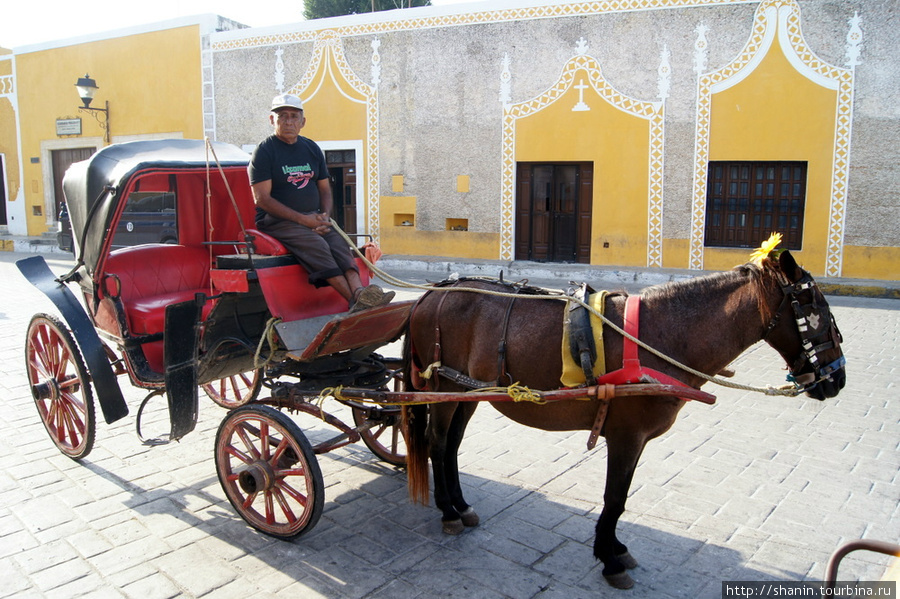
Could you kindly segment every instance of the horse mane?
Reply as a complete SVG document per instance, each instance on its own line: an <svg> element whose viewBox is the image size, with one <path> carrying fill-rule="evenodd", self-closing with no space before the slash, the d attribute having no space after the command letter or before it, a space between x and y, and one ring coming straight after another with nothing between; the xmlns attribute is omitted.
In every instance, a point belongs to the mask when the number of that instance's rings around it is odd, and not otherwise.
<svg viewBox="0 0 900 599"><path fill-rule="evenodd" d="M768 300L771 294L778 286L776 273L778 269L777 262L766 258L761 266L751 263L736 266L732 270L714 273L681 281L675 281L646 288L640 293L645 300L656 302L681 302L689 296L695 309L702 309L704 297L720 297L723 291L746 286L747 292L752 294L755 299L762 323L768 323L773 316L773 308Z"/></svg>

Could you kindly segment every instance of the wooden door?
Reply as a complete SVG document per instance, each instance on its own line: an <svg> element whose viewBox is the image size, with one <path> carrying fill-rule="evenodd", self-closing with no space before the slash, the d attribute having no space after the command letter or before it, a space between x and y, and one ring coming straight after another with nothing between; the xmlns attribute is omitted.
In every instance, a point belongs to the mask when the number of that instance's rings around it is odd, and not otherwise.
<svg viewBox="0 0 900 599"><path fill-rule="evenodd" d="M516 225L516 259L531 260L545 262L569 262L590 263L590 247L593 170L591 163L519 163L517 174Z"/></svg>
<svg viewBox="0 0 900 599"><path fill-rule="evenodd" d="M65 172L73 163L88 159L97 150L92 147L87 147L83 148L78 148L55 150L51 151L52 166L54 187L54 198L55 202L53 218L55 221L58 217L61 203L64 199L62 186L62 182Z"/></svg>

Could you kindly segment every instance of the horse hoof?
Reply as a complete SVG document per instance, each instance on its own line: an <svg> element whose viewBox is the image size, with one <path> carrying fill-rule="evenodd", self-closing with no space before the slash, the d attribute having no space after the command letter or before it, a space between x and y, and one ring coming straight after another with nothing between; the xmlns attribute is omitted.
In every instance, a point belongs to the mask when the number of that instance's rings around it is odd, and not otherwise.
<svg viewBox="0 0 900 599"><path fill-rule="evenodd" d="M466 527L477 527L480 523L480 518L471 506L469 508L460 514L462 523Z"/></svg>
<svg viewBox="0 0 900 599"><path fill-rule="evenodd" d="M457 520L442 521L442 530L444 534L451 535L457 535L461 534L464 530L464 525L462 519L455 519Z"/></svg>
<svg viewBox="0 0 900 599"><path fill-rule="evenodd" d="M620 555L614 557L616 557L625 569L633 569L638 566L638 562L631 556L629 552L626 552Z"/></svg>
<svg viewBox="0 0 900 599"><path fill-rule="evenodd" d="M623 590L632 588L634 586L634 582L630 575L624 571L619 573L610 575L604 575L604 577L610 586L614 588Z"/></svg>

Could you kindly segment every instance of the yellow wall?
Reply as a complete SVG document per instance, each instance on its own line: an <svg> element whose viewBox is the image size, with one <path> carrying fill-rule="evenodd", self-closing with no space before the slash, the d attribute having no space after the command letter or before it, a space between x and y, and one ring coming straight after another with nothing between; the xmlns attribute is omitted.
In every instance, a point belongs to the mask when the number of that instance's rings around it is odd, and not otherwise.
<svg viewBox="0 0 900 599"><path fill-rule="evenodd" d="M132 136L166 132L181 132L185 138L203 138L203 113L199 25L184 27L26 53L17 56L17 80L22 140L27 228L29 235L38 235L46 230L46 215L35 216L33 207L38 206L44 211L45 199L53 190L44 190L43 169L49 166L31 162L30 157L41 157L41 141L59 139L56 134L56 120L63 118L82 118L82 138L103 138L103 131L91 115L77 110L81 104L74 83L88 72L100 87L91 106L103 108L105 100L110 103L110 130L114 143L117 136Z"/></svg>
<svg viewBox="0 0 900 599"><path fill-rule="evenodd" d="M590 106L590 111L573 112L572 108L579 100L579 93L573 86L557 100L539 112L516 121L516 162L594 162L591 250L591 263L601 265L629 265L642 266L647 264L648 177L649 121L627 113L610 104L592 88L584 89L584 102ZM588 74L584 70L575 72L574 81L588 81ZM604 242L610 243L608 248L603 247Z"/></svg>
<svg viewBox="0 0 900 599"><path fill-rule="evenodd" d="M7 98L2 98L0 102L0 154L4 154L6 175L6 197L11 200L15 199L19 191L19 168L16 117L12 102ZM12 77L12 59L0 60L0 77ZM0 48L0 56L10 54L9 50Z"/></svg>
<svg viewBox="0 0 900 599"><path fill-rule="evenodd" d="M758 160L763 161L808 161L807 195L804 218L802 251L793 252L800 263L814 274L824 273L830 200L837 93L811 81L798 72L788 61L777 40L756 70L740 83L713 95L711 107L710 161ZM746 260L747 250L705 248L704 268L710 270L726 269Z"/></svg>

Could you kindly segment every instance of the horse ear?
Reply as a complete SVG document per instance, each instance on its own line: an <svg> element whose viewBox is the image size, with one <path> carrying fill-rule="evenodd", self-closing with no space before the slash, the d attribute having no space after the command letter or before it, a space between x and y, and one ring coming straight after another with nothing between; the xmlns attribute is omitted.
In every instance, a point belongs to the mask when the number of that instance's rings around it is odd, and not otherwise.
<svg viewBox="0 0 900 599"><path fill-rule="evenodd" d="M779 264L782 271L788 278L789 280L794 281L799 280L803 275L802 270L798 265L794 258L788 250L783 250L779 256Z"/></svg>

